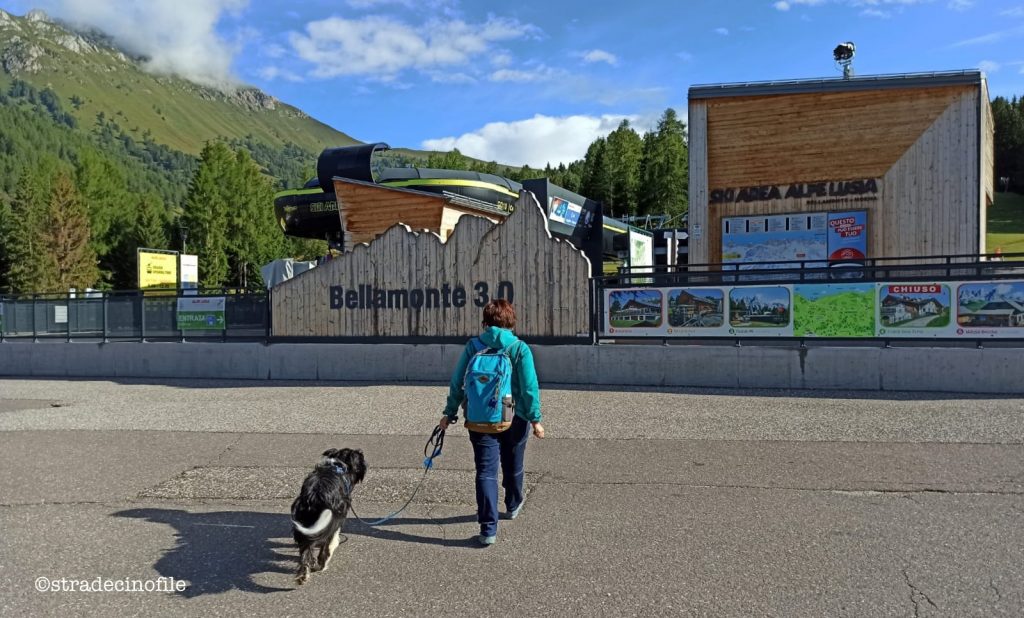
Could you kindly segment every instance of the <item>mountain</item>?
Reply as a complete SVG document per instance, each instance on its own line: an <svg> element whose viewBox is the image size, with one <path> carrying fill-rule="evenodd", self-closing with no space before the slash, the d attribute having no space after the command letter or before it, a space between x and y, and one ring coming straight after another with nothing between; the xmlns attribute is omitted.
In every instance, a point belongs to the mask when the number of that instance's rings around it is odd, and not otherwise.
<svg viewBox="0 0 1024 618"><path fill-rule="evenodd" d="M132 58L117 48L102 33L77 31L51 20L42 12L34 11L20 18L0 10L0 86L5 92L16 78L41 89L49 87L63 100L82 128L88 130L94 126L98 113L114 120L139 141L147 134L155 142L187 154L197 155L206 141L217 137L242 140L247 138L273 148L285 148L290 142L309 154L317 154L325 147L355 144L357 140L254 88L242 87L232 91L223 91L199 85L174 76L155 75L142 70L141 58Z"/></svg>

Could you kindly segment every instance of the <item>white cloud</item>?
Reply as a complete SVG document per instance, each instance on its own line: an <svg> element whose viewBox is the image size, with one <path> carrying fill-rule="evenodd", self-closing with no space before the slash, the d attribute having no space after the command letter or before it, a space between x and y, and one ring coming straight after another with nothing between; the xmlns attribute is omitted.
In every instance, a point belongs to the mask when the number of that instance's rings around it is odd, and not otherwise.
<svg viewBox="0 0 1024 618"><path fill-rule="evenodd" d="M288 52L283 46L273 43L263 47L260 52L268 58L277 59L282 57Z"/></svg>
<svg viewBox="0 0 1024 618"><path fill-rule="evenodd" d="M498 68L502 68L510 66L515 61L512 55L506 52L501 52L492 56L490 59L491 65Z"/></svg>
<svg viewBox="0 0 1024 618"><path fill-rule="evenodd" d="M264 80L269 81L273 81L279 79L295 83L301 82L305 81L302 77L290 71L274 66L267 66L257 70L257 75Z"/></svg>
<svg viewBox="0 0 1024 618"><path fill-rule="evenodd" d="M848 6L856 8L864 8L861 14L869 16L884 16L880 13L886 13L885 17L891 16L891 12L883 11L880 7L886 6L893 7L900 11L905 6L933 3L937 0L779 0L772 5L779 11L787 11L796 6L816 7L824 5L828 3ZM950 10L963 11L971 8L976 4L976 0L947 0L946 5Z"/></svg>
<svg viewBox="0 0 1024 618"><path fill-rule="evenodd" d="M426 150L447 151L457 148L465 155L488 161L492 160L513 165L527 164L535 168L542 168L548 164L568 163L583 158L590 144L599 137L603 137L615 129L625 119L638 123L634 128L646 130L651 128L646 119L633 116L618 115L553 117L538 114L529 119L511 122L499 122L489 123L480 129L460 136L425 140L421 147Z"/></svg>
<svg viewBox="0 0 1024 618"><path fill-rule="evenodd" d="M217 33L216 26L225 14L235 14L247 6L249 0L149 0L142 2L131 0L43 0L38 4L54 16L77 25L98 29L111 36L115 42L131 53L148 58L144 66L152 72L178 75L204 85L226 88L237 83L231 72L232 62L239 49L239 44L226 41Z"/></svg>
<svg viewBox="0 0 1024 618"><path fill-rule="evenodd" d="M500 82L530 82L539 80L539 76L532 72L513 69L499 69L491 74L489 78L491 81Z"/></svg>
<svg viewBox="0 0 1024 618"><path fill-rule="evenodd" d="M424 70L464 64L489 51L494 42L534 36L540 31L535 27L510 18L492 17L482 24L470 24L460 20L431 21L420 27L414 27L392 18L381 16L370 16L358 19L330 18L308 23L304 33L290 32L289 40L296 55L301 59L314 65L313 75L325 78L346 75L389 76L408 69Z"/></svg>
<svg viewBox="0 0 1024 618"><path fill-rule="evenodd" d="M511 69L505 68L494 71L489 77L490 81L497 82L515 82L524 83L548 81L565 74L561 71L542 64L526 69Z"/></svg>
<svg viewBox="0 0 1024 618"><path fill-rule="evenodd" d="M986 73L993 73L998 71L1002 67L999 63L992 61L984 60L979 62L977 66L979 69Z"/></svg>
<svg viewBox="0 0 1024 618"><path fill-rule="evenodd" d="M874 17L884 19L890 18L892 14L889 12L874 8L869 8L862 11L861 14L863 16L870 17Z"/></svg>
<svg viewBox="0 0 1024 618"><path fill-rule="evenodd" d="M1024 6L1015 7L1001 11L1000 14L1001 16L1014 17L1024 17Z"/></svg>
<svg viewBox="0 0 1024 618"><path fill-rule="evenodd" d="M579 53L578 56L582 58L585 63L589 63L604 62L613 66L617 66L619 61L616 55L606 51L598 49L591 50Z"/></svg>
<svg viewBox="0 0 1024 618"><path fill-rule="evenodd" d="M438 72L430 73L430 77L433 82L439 83L461 85L475 84L478 80L472 76L465 73L457 72L458 73Z"/></svg>
<svg viewBox="0 0 1024 618"><path fill-rule="evenodd" d="M725 36L729 35L729 31L727 28L723 27L719 27L714 30L717 34Z"/></svg>
<svg viewBox="0 0 1024 618"><path fill-rule="evenodd" d="M676 54L677 57L685 62L691 62L694 58L693 54L689 52L685 51L681 51Z"/></svg>
<svg viewBox="0 0 1024 618"><path fill-rule="evenodd" d="M450 14L458 4L458 0L346 0L345 3L351 8L358 10L376 9L382 7L390 5L396 5L408 9L414 9L421 8L434 13L439 12Z"/></svg>
<svg viewBox="0 0 1024 618"><path fill-rule="evenodd" d="M951 46L957 47L988 44L998 42L1004 39L1024 34L1024 26L1020 26L1011 29L998 31L964 40L955 43Z"/></svg>

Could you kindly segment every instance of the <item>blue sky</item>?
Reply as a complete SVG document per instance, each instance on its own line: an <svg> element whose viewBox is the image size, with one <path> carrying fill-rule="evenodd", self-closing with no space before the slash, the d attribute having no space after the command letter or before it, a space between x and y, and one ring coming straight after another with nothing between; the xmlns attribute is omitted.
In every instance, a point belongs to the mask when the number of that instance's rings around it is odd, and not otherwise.
<svg viewBox="0 0 1024 618"><path fill-rule="evenodd" d="M856 72L861 75L983 67L989 77L992 96L1024 94L1024 0L636 0L627 3L598 0L526 0L504 4L469 0L309 0L300 3L263 0L0 0L0 8L19 15L38 7L56 17L100 27L129 49L152 57L154 70L175 72L205 83L249 83L362 141L385 141L394 147L451 149L483 159L536 166L581 158L588 144L627 117L640 129L650 128L668 106L685 115L687 90L693 84L839 76L830 56L835 44L852 39L857 45Z"/></svg>

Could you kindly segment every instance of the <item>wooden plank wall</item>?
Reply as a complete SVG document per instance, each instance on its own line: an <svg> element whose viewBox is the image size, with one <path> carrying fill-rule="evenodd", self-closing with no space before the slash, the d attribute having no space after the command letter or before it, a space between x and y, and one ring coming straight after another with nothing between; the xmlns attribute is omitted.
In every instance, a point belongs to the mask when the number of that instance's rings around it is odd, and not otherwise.
<svg viewBox="0 0 1024 618"><path fill-rule="evenodd" d="M689 161L689 197L690 207L688 216L689 242L689 263L702 264L719 259L709 259L709 238L719 234L720 225L716 228L711 226L708 205L709 194L708 179L708 155L707 104L702 100L694 100L689 102L688 121Z"/></svg>
<svg viewBox="0 0 1024 618"><path fill-rule="evenodd" d="M852 210L867 210L869 227L868 252L874 257L922 255L926 253L963 253L979 251L979 199L978 186L979 92L974 86L696 100L690 102L691 224L703 222L704 238L690 240L690 263L720 262L723 217ZM870 179L878 181L877 201L831 198L827 201L799 199L708 204L710 190L827 181Z"/></svg>
<svg viewBox="0 0 1024 618"><path fill-rule="evenodd" d="M458 206L452 206L444 196L339 179L334 180L341 226L344 231L344 249L349 253L357 244L370 242L382 234L393 224L401 222L416 230L428 230L439 234L445 241L460 217L466 214L481 216L495 223L500 217Z"/></svg>
<svg viewBox="0 0 1024 618"><path fill-rule="evenodd" d="M873 245L868 248L876 256L929 255L978 252L980 196L978 192L979 146L978 108L979 92L974 89L959 95L945 111L896 162L884 177L883 201L880 216L871 221Z"/></svg>
<svg viewBox="0 0 1024 618"><path fill-rule="evenodd" d="M396 222L400 221L417 230L428 229L437 231L440 227L445 200L442 196L424 195L390 189L374 185L335 180L335 188L344 238L346 252L351 252L356 245L371 241Z"/></svg>
<svg viewBox="0 0 1024 618"><path fill-rule="evenodd" d="M970 86L922 88L709 99L707 120L709 184L711 189L771 184L881 177L960 94L972 90Z"/></svg>
<svg viewBox="0 0 1024 618"><path fill-rule="evenodd" d="M982 162L980 196L982 196L981 203L979 238L979 244L982 253L994 251L996 247L986 247L988 207L993 203L995 195L995 176L994 135L995 131L993 114L989 97L987 81L983 79L981 86L981 120L982 124L981 133L981 152Z"/></svg>
<svg viewBox="0 0 1024 618"><path fill-rule="evenodd" d="M485 281L490 296L495 298L500 281L512 282L520 335L570 337L589 332L589 260L569 243L550 236L545 213L531 193L522 191L514 212L500 225L480 217L462 216L446 244L434 233L414 233L406 225L395 225L369 245L358 245L352 251L273 288L273 335L288 337L431 336L469 337L479 332L481 313L473 301L480 298L474 284ZM362 284L381 289L438 289L445 284L466 289L465 307L402 309L370 308L363 309L331 308L331 286L342 286L346 291Z"/></svg>

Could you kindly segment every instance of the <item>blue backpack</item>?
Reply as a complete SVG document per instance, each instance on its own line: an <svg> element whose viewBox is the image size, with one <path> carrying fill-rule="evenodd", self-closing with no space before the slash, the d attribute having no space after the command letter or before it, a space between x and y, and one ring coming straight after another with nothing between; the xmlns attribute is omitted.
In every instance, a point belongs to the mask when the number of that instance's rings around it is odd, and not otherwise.
<svg viewBox="0 0 1024 618"><path fill-rule="evenodd" d="M511 392L512 362L507 349L500 350L489 348L477 337L471 340L476 351L469 361L464 378L465 401L464 408L467 429L484 433L501 433L511 426L514 414Z"/></svg>

